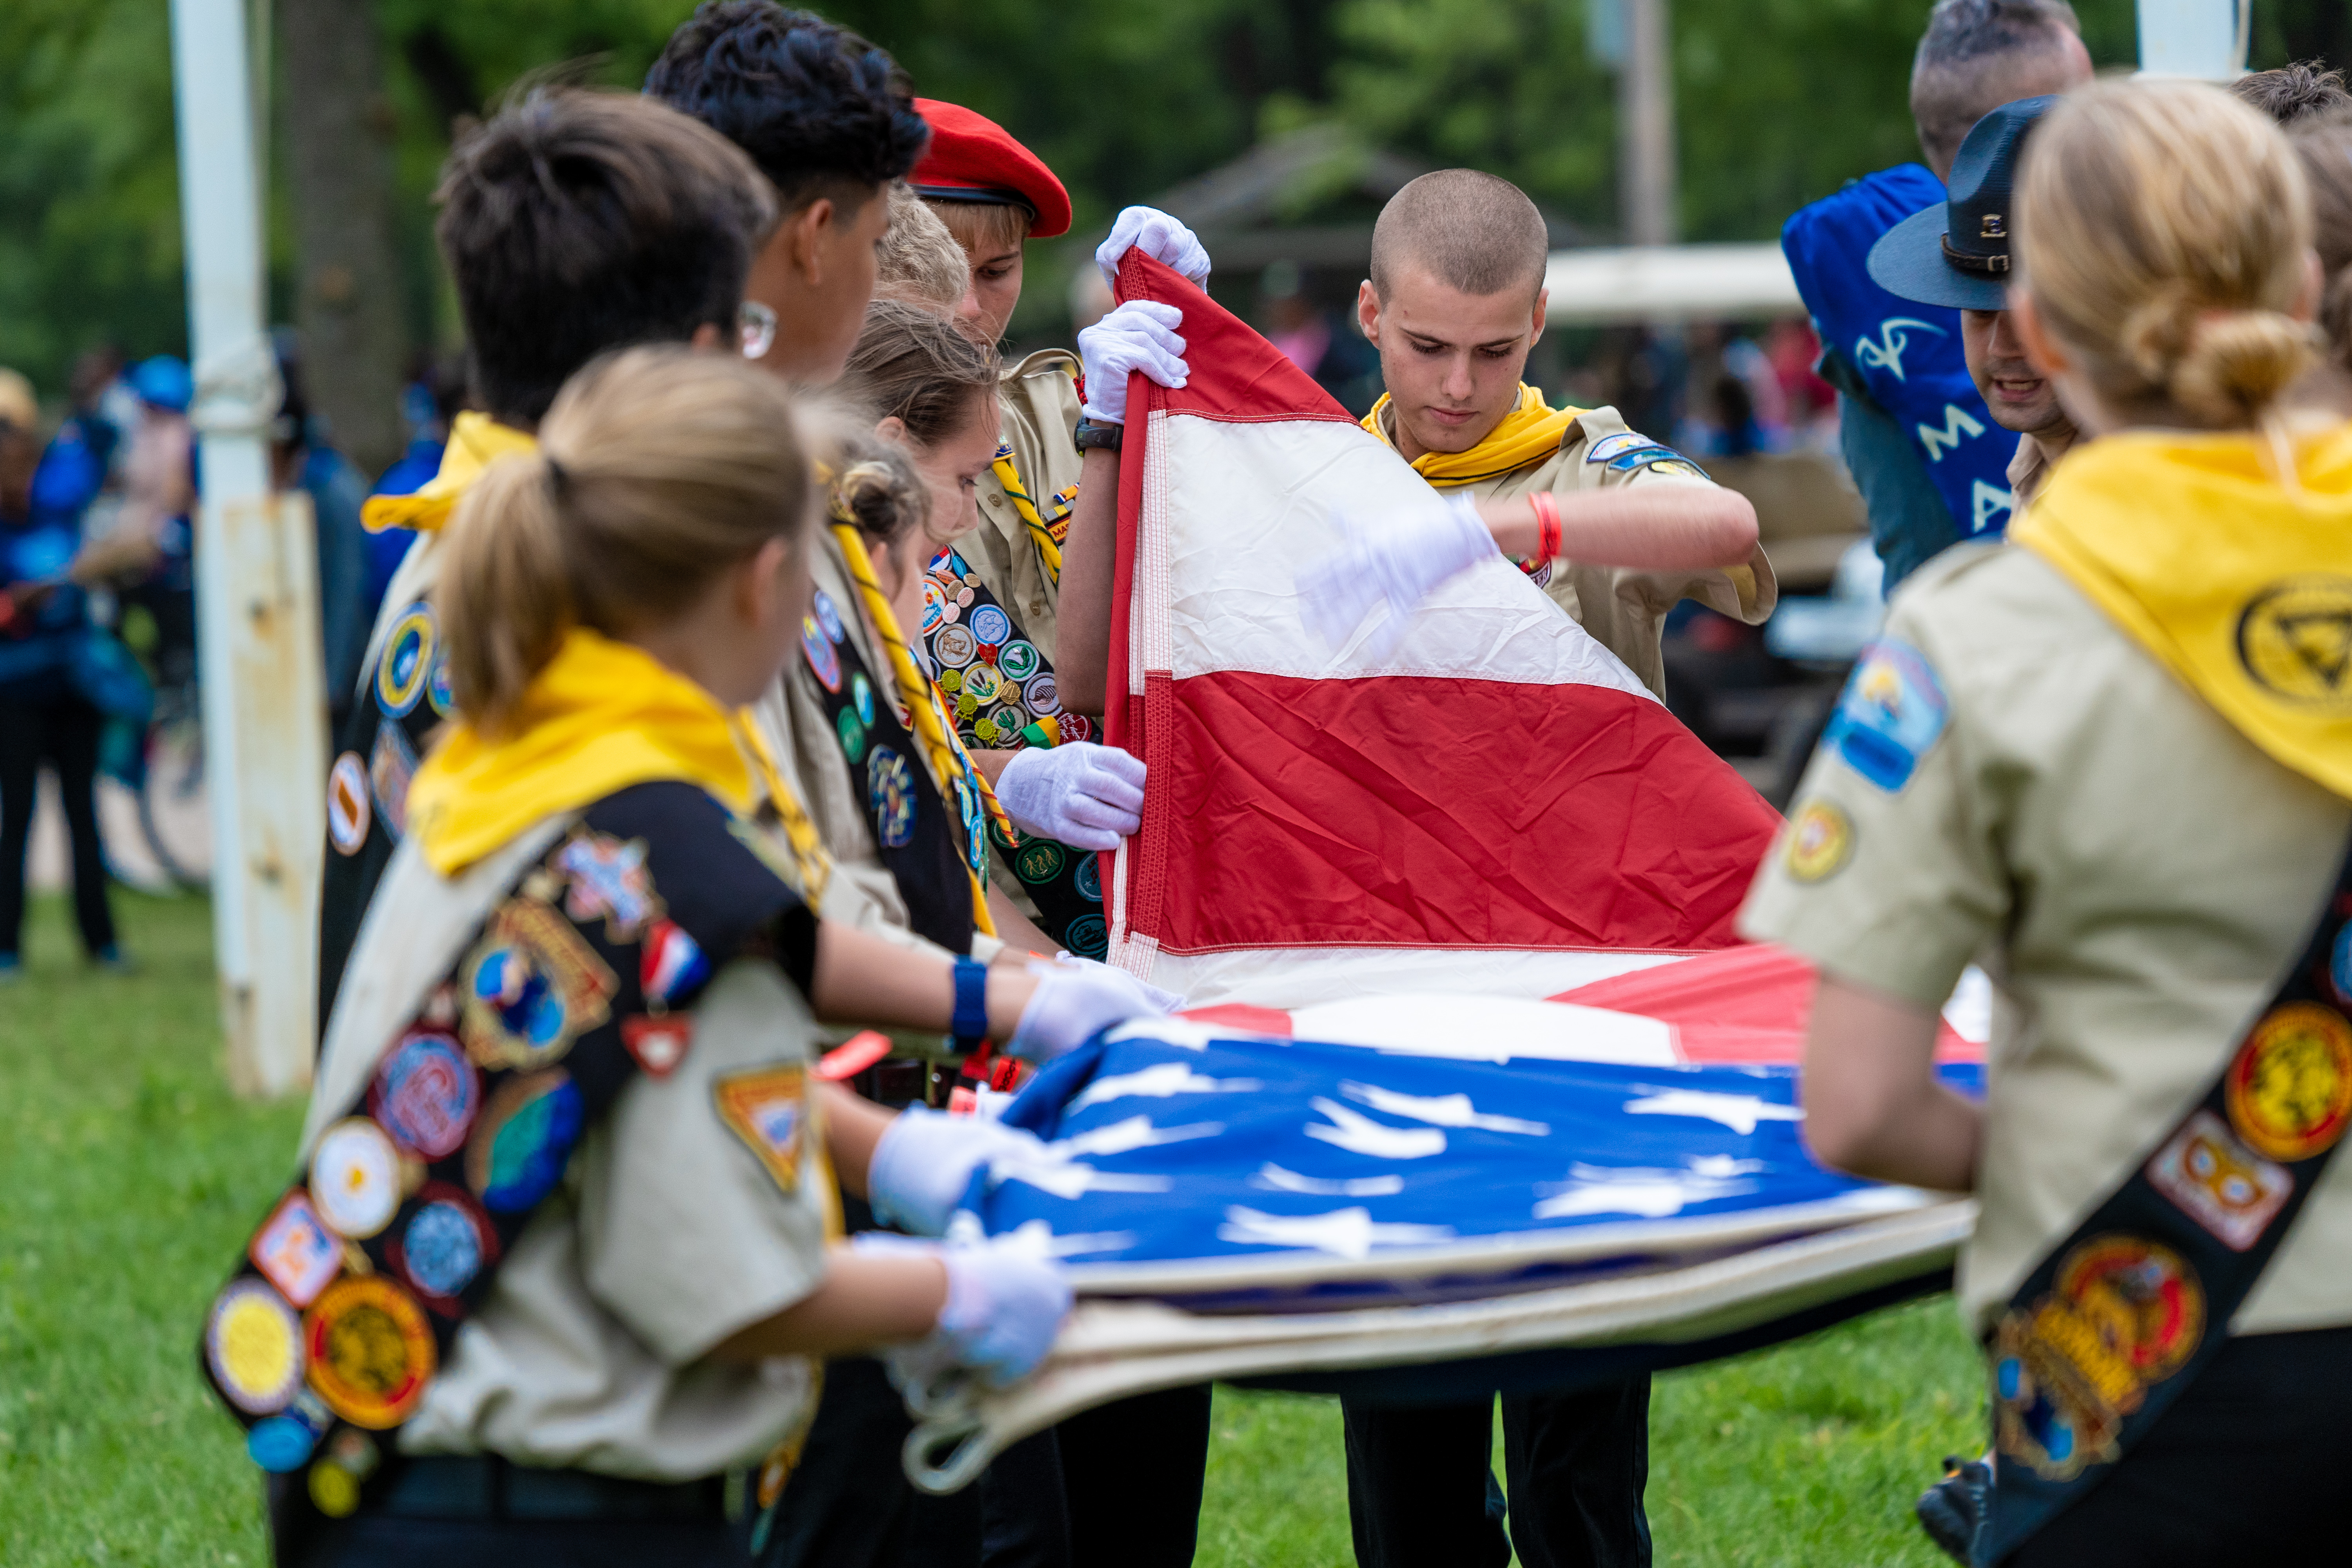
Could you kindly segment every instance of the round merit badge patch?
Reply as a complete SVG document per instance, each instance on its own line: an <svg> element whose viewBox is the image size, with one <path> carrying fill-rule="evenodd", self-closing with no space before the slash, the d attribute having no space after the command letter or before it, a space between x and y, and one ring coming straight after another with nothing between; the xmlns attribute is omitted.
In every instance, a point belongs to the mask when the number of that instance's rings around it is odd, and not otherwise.
<svg viewBox="0 0 2352 1568"><path fill-rule="evenodd" d="M330 1289L306 1315L310 1384L334 1413L356 1426L379 1431L397 1426L412 1414L437 1366L437 1351L430 1325L416 1302L398 1285L380 1274L344 1279Z"/></svg>
<svg viewBox="0 0 2352 1568"><path fill-rule="evenodd" d="M1013 868L1022 881L1034 885L1051 881L1062 869L1066 858L1066 853L1063 846L1055 841L1040 839L1028 842L1014 855Z"/></svg>
<svg viewBox="0 0 2352 1568"><path fill-rule="evenodd" d="M1108 952L1107 924L1099 914L1087 913L1070 922L1065 932L1065 941L1070 952L1081 957L1101 959Z"/></svg>
<svg viewBox="0 0 2352 1568"><path fill-rule="evenodd" d="M1052 672L1048 671L1034 676L1024 687L1024 696L1029 710L1041 717L1051 716L1058 710L1058 694L1055 678Z"/></svg>
<svg viewBox="0 0 2352 1568"><path fill-rule="evenodd" d="M1043 662L1038 650L1028 641L1016 639L1004 645L998 657L997 665L1003 675L1016 682L1024 682L1036 674Z"/></svg>
<svg viewBox="0 0 2352 1568"><path fill-rule="evenodd" d="M923 604L920 614L919 633L928 636L943 623L946 596L939 583L934 579L927 577L922 584Z"/></svg>
<svg viewBox="0 0 2352 1568"><path fill-rule="evenodd" d="M2352 578L2310 574L2272 584L2254 595L2241 612L2236 633L2238 656L2247 676L2270 694L2300 706L2335 713L2352 713Z"/></svg>
<svg viewBox="0 0 2352 1568"><path fill-rule="evenodd" d="M814 612L827 638L835 643L842 641L845 635L845 629L836 607L826 593L818 588L814 594Z"/></svg>
<svg viewBox="0 0 2352 1568"><path fill-rule="evenodd" d="M443 1158L461 1149L479 1109L481 1090L478 1073L454 1037L434 1031L416 1031L407 1036L388 1054L371 1092L370 1109L376 1121L396 1141L429 1161Z"/></svg>
<svg viewBox="0 0 2352 1568"><path fill-rule="evenodd" d="M2345 1005L2352 1006L2352 922L2347 922L2338 932L2329 957L2328 979L2337 1001Z"/></svg>
<svg viewBox="0 0 2352 1568"><path fill-rule="evenodd" d="M400 1156L389 1135L372 1120L352 1116L334 1124L321 1135L310 1163L310 1192L320 1215L337 1234L354 1240L373 1237L389 1224L404 1199Z"/></svg>
<svg viewBox="0 0 2352 1568"><path fill-rule="evenodd" d="M969 627L957 625L947 625L937 631L932 642L933 652L942 666L950 669L960 669L971 663L977 653L978 641Z"/></svg>
<svg viewBox="0 0 2352 1568"><path fill-rule="evenodd" d="M845 757L851 765L856 765L863 761L867 742L867 730L853 707L843 707L836 719L836 732Z"/></svg>
<svg viewBox="0 0 2352 1568"><path fill-rule="evenodd" d="M241 1411L257 1415L272 1415L290 1403L303 1384L304 1360L300 1323L292 1308L267 1283L249 1276L233 1280L215 1300L207 1319L205 1343L207 1364L222 1394Z"/></svg>
<svg viewBox="0 0 2352 1568"><path fill-rule="evenodd" d="M327 797L327 820L331 842L339 853L348 856L356 854L364 847L372 822L372 806L366 764L356 752L346 752L337 758L331 771Z"/></svg>
<svg viewBox="0 0 2352 1568"><path fill-rule="evenodd" d="M809 668L827 691L838 693L841 683L841 666L837 651L833 642L826 638L814 616L803 616L802 646L805 660Z"/></svg>
<svg viewBox="0 0 2352 1568"><path fill-rule="evenodd" d="M1004 687L1004 681L994 667L984 663L975 663L965 670L961 689L963 698L976 709L994 702Z"/></svg>
<svg viewBox="0 0 2352 1568"><path fill-rule="evenodd" d="M375 687L379 707L387 717L399 718L412 711L425 690L435 660L437 639L436 623L429 605L420 601L404 611L388 634L377 668Z"/></svg>
<svg viewBox="0 0 2352 1568"><path fill-rule="evenodd" d="M1073 878L1074 886L1080 896L1089 901L1100 903L1102 896L1099 862L1097 853L1089 852L1079 858Z"/></svg>
<svg viewBox="0 0 2352 1568"><path fill-rule="evenodd" d="M467 1183L487 1209L499 1213L520 1213L535 1206L560 1180L582 1129L583 1115L581 1093L568 1074L557 1069L507 1080L492 1094L466 1153Z"/></svg>
<svg viewBox="0 0 2352 1568"><path fill-rule="evenodd" d="M911 770L907 761L889 746L876 746L867 763L869 802L877 838L884 848L901 848L912 840L918 806Z"/></svg>
<svg viewBox="0 0 2352 1568"><path fill-rule="evenodd" d="M2231 1125L2250 1147L2273 1160L2294 1163L2326 1151L2342 1136L2352 1110L2352 1025L2332 1009L2312 1003L2293 1003L2273 1009L2257 1024L2233 1060L2225 1079L2225 1100Z"/></svg>
<svg viewBox="0 0 2352 1568"><path fill-rule="evenodd" d="M1799 811L1790 829L1784 859L1791 879L1809 884L1822 881L1843 868L1850 858L1855 840L1855 828L1849 815L1841 807L1827 801L1810 802Z"/></svg>
<svg viewBox="0 0 2352 1568"><path fill-rule="evenodd" d="M972 634L982 646L1000 647L1011 640L1012 628L1009 617L1002 608L994 605L982 605L971 610L968 623Z"/></svg>
<svg viewBox="0 0 2352 1568"><path fill-rule="evenodd" d="M852 673L850 683L851 701L860 723L870 726L874 723L876 711L874 689L866 676L862 673Z"/></svg>
<svg viewBox="0 0 2352 1568"><path fill-rule="evenodd" d="M420 1205L387 1249L396 1268L429 1303L455 1299L478 1277L484 1264L497 1254L495 1233L470 1196L449 1184L430 1183L420 1192Z"/></svg>
<svg viewBox="0 0 2352 1568"><path fill-rule="evenodd" d="M436 714L445 719L452 716L456 708L454 691L448 668L447 651L445 644L438 651L433 661L427 685L427 699Z"/></svg>

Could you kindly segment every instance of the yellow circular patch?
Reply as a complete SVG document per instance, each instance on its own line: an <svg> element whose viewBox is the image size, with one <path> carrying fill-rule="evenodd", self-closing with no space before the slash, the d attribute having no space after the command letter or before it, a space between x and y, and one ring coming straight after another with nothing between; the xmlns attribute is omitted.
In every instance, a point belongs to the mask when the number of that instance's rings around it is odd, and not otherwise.
<svg viewBox="0 0 2352 1568"><path fill-rule="evenodd" d="M311 1500L320 1512L330 1518L344 1518L355 1511L360 1500L361 1483L357 1476L331 1460L323 1459L313 1464L310 1469L308 1483Z"/></svg>
<svg viewBox="0 0 2352 1568"><path fill-rule="evenodd" d="M2327 1150L2342 1136L2352 1113L2352 1025L2333 1009L2313 1003L2294 1003L2275 1008L2255 1026L2231 1064L2224 1086L2230 1120L2242 1139L2259 1152L2276 1161L2297 1162Z"/></svg>
<svg viewBox="0 0 2352 1568"><path fill-rule="evenodd" d="M1849 814L1831 802L1816 800L1804 805L1795 817L1787 844L1786 865L1790 877L1802 883L1818 883L1841 870L1850 859L1857 833Z"/></svg>
<svg viewBox="0 0 2352 1568"><path fill-rule="evenodd" d="M437 1344L421 1308L397 1285L379 1275L341 1279L325 1291L306 1316L310 1383L335 1414L361 1427L382 1431L402 1424L413 1412L437 1367Z"/></svg>
<svg viewBox="0 0 2352 1568"><path fill-rule="evenodd" d="M2238 657L2248 676L2268 692L2299 705L2336 713L2352 713L2352 578L2309 574L2272 584L2252 598L2241 612L2237 630Z"/></svg>
<svg viewBox="0 0 2352 1568"><path fill-rule="evenodd" d="M300 1386L305 1367L299 1323L291 1309L268 1284L247 1276L233 1282L217 1299L207 1323L205 1349L217 1384L233 1403L251 1415L267 1415L284 1408Z"/></svg>

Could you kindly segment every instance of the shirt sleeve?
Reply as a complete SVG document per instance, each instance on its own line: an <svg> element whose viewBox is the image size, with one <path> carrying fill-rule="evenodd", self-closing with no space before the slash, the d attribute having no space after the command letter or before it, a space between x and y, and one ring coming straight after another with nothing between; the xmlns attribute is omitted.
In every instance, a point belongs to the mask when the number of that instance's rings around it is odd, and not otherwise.
<svg viewBox="0 0 2352 1568"><path fill-rule="evenodd" d="M585 1285L597 1300L666 1363L683 1366L738 1331L793 1305L822 1283L835 1195L808 1074L817 1028L805 1005L772 961L744 957L723 967L692 1009L692 1037L685 1057L667 1078L640 1074L620 1093L604 1130L582 1152L579 1226Z"/></svg>
<svg viewBox="0 0 2352 1568"><path fill-rule="evenodd" d="M1591 613L1602 604L1622 606L1643 619L1662 619L1682 599L1694 599L1720 614L1747 624L1761 624L1778 605L1777 579L1759 542L1743 563L1727 567L1664 571L1561 563L1555 570L1576 574L1579 602ZM1550 485L1561 495L1623 485L1720 488L1697 464L1667 447L1623 428L1621 420L1593 420L1566 452Z"/></svg>
<svg viewBox="0 0 2352 1568"><path fill-rule="evenodd" d="M1839 978L1934 1009L1943 1005L1967 964L2004 928L2011 907L2011 886L1999 851L1999 799L1977 763L1965 693L1957 705L1916 623L1898 612L1889 632L1859 663L1797 793L1790 815L1742 908L1740 933L1787 946Z"/></svg>

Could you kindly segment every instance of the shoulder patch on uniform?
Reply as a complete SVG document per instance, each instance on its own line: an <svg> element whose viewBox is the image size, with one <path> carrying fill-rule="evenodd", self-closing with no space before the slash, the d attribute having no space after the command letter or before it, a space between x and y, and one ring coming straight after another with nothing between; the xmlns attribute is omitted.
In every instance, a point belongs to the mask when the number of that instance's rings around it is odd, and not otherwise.
<svg viewBox="0 0 2352 1568"><path fill-rule="evenodd" d="M1817 799L1805 804L1792 818L1784 848L1784 862L1791 879L1809 885L1823 881L1843 869L1851 858L1857 834L1850 814L1832 801Z"/></svg>
<svg viewBox="0 0 2352 1568"><path fill-rule="evenodd" d="M1906 787L1919 762L1945 731L1949 701L1932 667L1916 648L1898 639L1882 638L1869 649L1850 678L1822 741L1863 778L1891 794Z"/></svg>
<svg viewBox="0 0 2352 1568"><path fill-rule="evenodd" d="M1696 465L1679 456L1671 456L1653 459L1645 465L1648 471L1681 477L1702 479L1709 478Z"/></svg>
<svg viewBox="0 0 2352 1568"><path fill-rule="evenodd" d="M740 1139L785 1193L798 1191L802 1142L807 1114L805 1066L797 1063L776 1065L718 1078L713 1084L713 1102L722 1122Z"/></svg>
<svg viewBox="0 0 2352 1568"><path fill-rule="evenodd" d="M1601 437L1591 444L1586 452L1584 460L1591 465L1608 462L1624 453L1637 448L1661 446L1646 436L1628 430Z"/></svg>

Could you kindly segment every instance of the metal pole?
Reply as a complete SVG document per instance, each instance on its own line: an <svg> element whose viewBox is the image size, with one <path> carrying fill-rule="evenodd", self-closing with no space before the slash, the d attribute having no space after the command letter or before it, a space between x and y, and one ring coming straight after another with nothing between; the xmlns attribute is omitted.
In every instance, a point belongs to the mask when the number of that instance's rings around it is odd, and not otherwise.
<svg viewBox="0 0 2352 1568"><path fill-rule="evenodd" d="M244 0L173 0L173 37L180 184L196 400L190 412L200 439L202 489L195 548L200 669L213 854L215 950L231 1080L242 1092L280 1094L307 1084L315 1035L315 897L323 826L324 710L316 608L315 552L308 504L279 505L272 496L266 437L280 392L264 324L260 201Z"/></svg>
<svg viewBox="0 0 2352 1568"><path fill-rule="evenodd" d="M1678 202L1667 0L1622 0L1626 58L1619 75L1621 208L1629 245L1663 246L1676 242Z"/></svg>
<svg viewBox="0 0 2352 1568"><path fill-rule="evenodd" d="M2251 0L2137 0L2136 8L2141 70L2144 75L2222 81L2233 80L2244 71L2251 30Z"/></svg>

